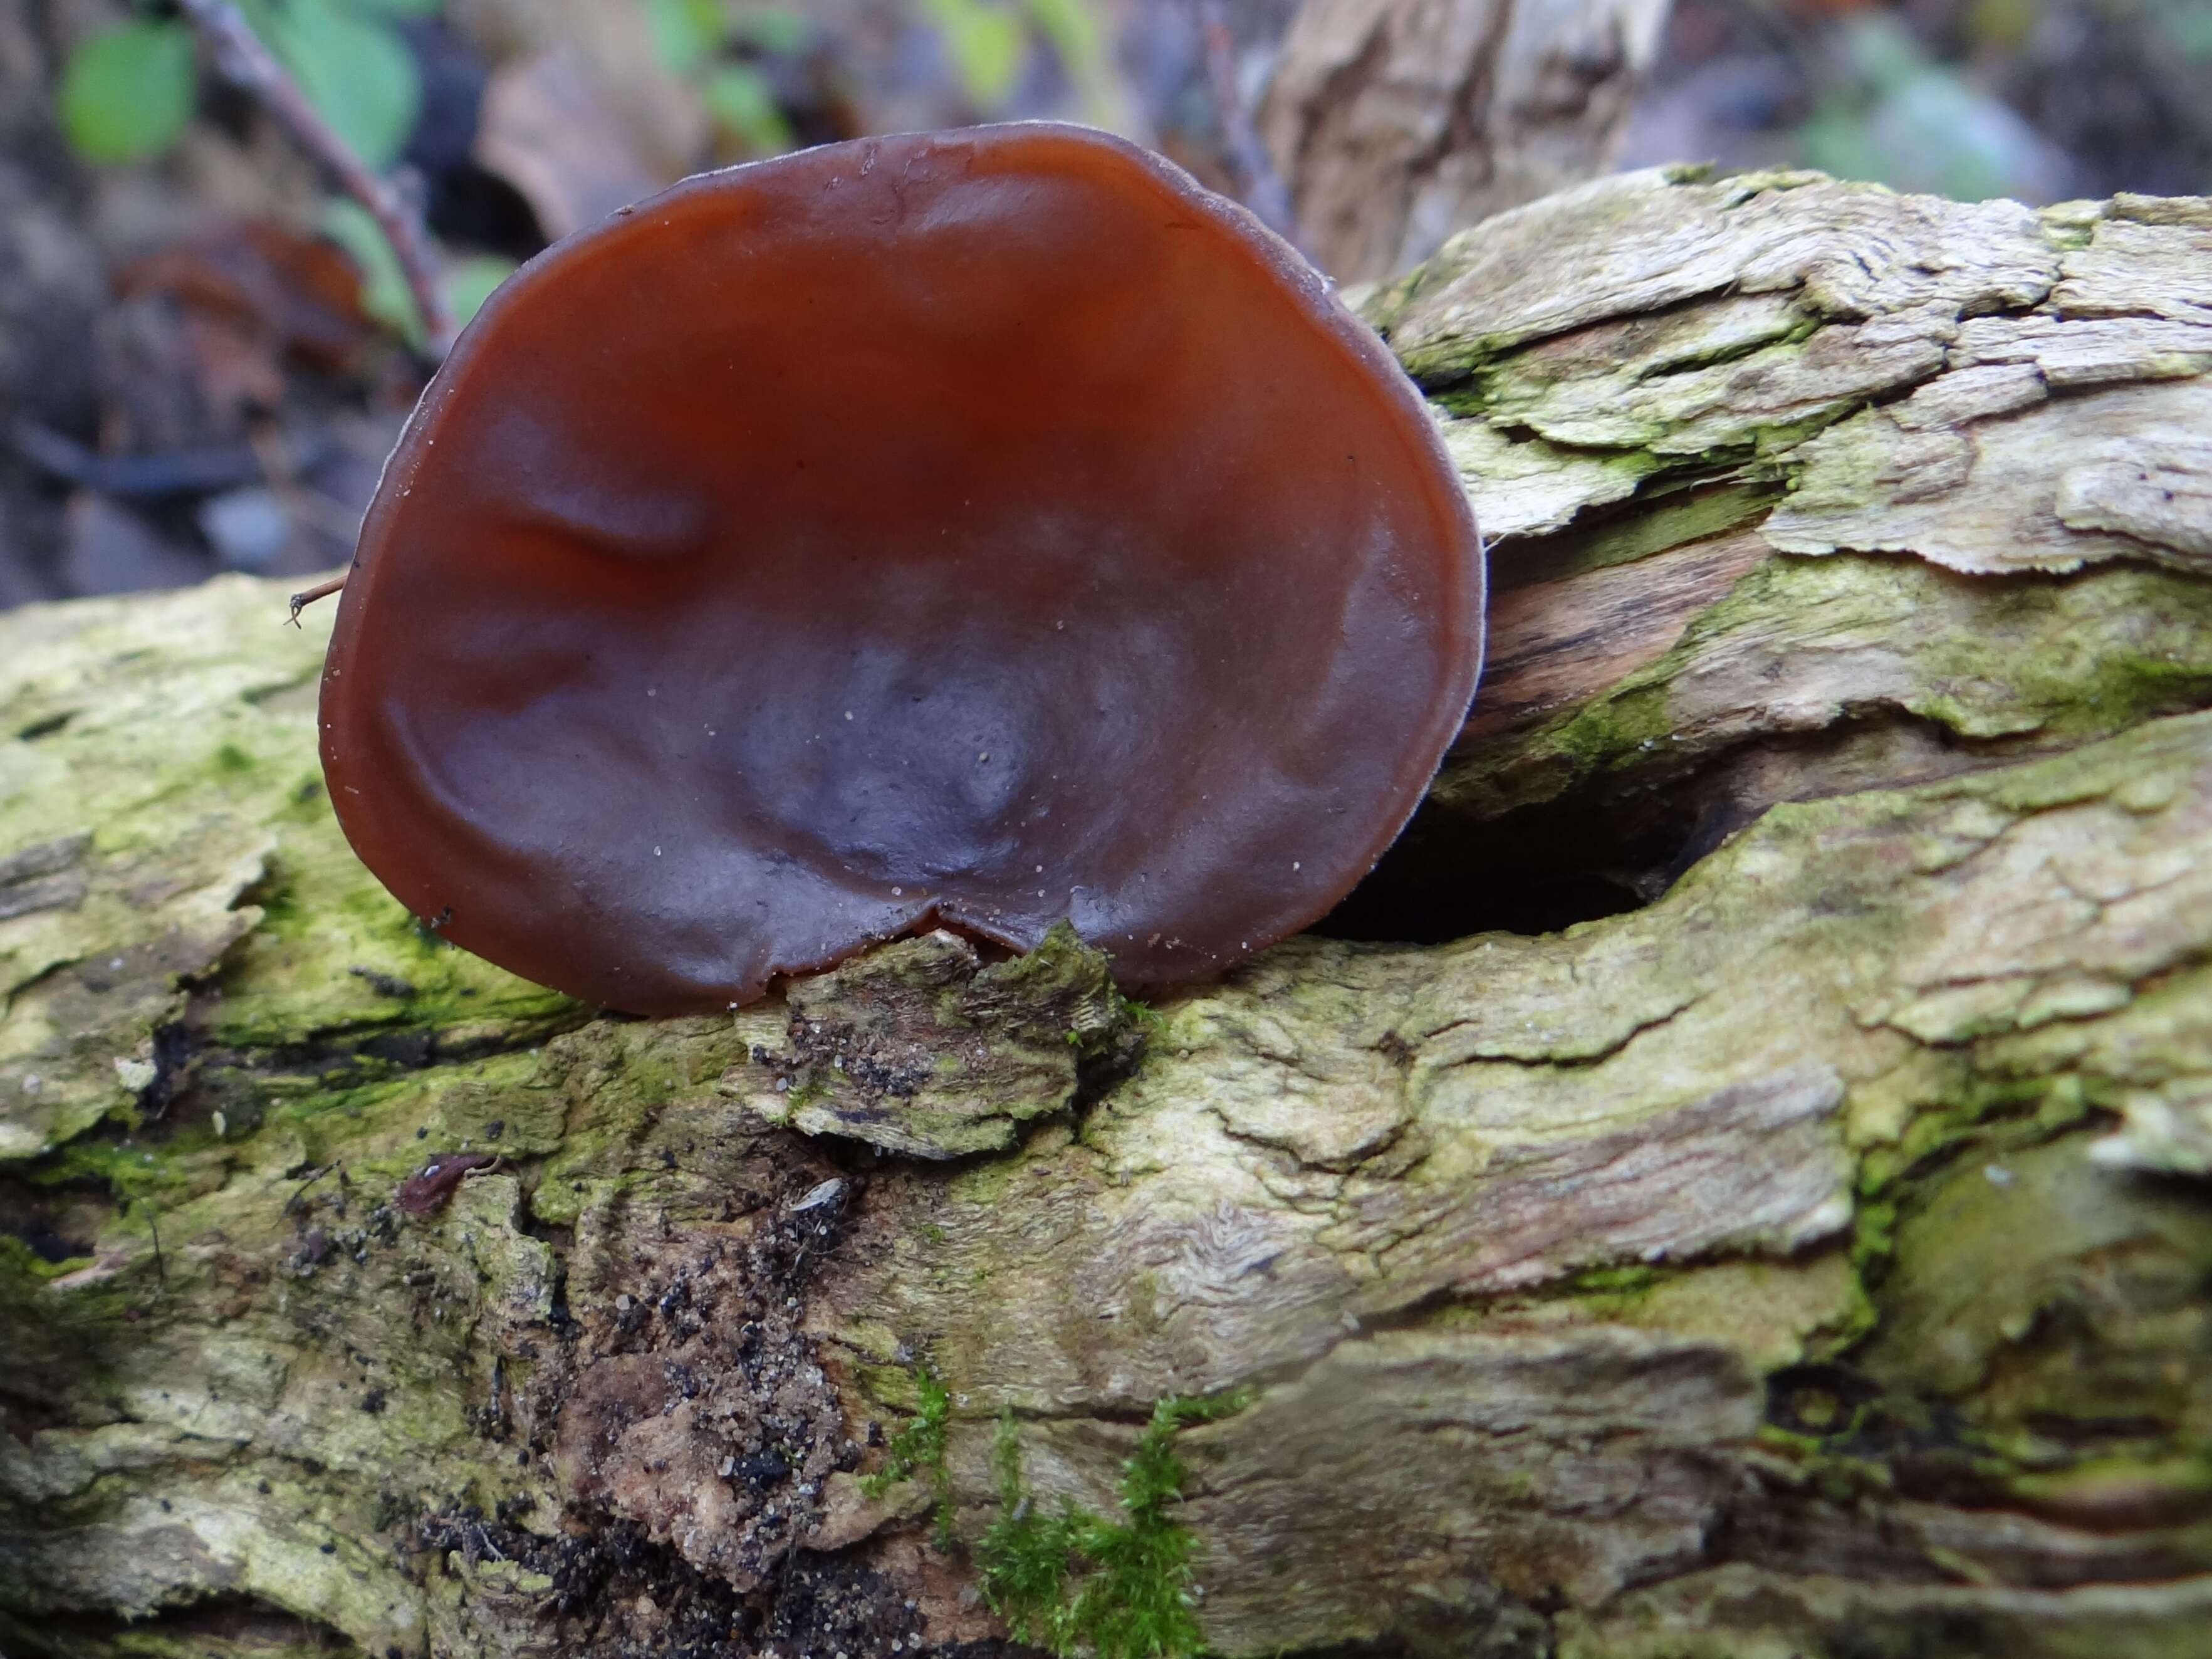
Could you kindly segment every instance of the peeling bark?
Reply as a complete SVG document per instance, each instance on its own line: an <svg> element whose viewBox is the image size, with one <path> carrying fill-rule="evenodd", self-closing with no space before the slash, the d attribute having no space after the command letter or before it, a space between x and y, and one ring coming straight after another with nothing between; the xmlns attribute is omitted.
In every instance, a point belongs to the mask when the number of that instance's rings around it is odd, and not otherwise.
<svg viewBox="0 0 2212 1659"><path fill-rule="evenodd" d="M1172 1445L1201 1636L1212 1651L1531 1655L2190 1654L2212 1605L2212 605L2200 399L2212 380L2205 204L1955 206L1798 176L1609 179L1493 219L1369 302L1464 464L1499 578L1491 678L1406 845L1328 926L1152 1009L1128 1002L1070 938L1003 963L943 934L899 943L725 1018L607 1019L458 953L408 918L353 861L319 792L313 704L323 635L282 629L283 595L247 581L0 617L0 1644L11 1652L908 1653L1000 1635L971 1589L1021 1516L1124 1517L1124 1462Z"/></svg>

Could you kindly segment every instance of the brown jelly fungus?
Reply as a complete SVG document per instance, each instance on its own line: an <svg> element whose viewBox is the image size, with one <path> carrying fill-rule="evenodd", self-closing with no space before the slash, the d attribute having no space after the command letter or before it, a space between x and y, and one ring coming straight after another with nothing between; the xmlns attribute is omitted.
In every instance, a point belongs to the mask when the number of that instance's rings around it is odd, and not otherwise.
<svg viewBox="0 0 2212 1659"><path fill-rule="evenodd" d="M368 867L446 939L526 976L611 1007L648 1015L720 1008L760 995L774 975L823 969L878 940L939 925L1025 949L1063 916L1138 985L1205 978L1316 920L1371 866L1405 823L1468 708L1481 655L1482 553L1462 491L1418 396L1378 342L1285 244L1165 162L1103 133L1029 124L843 143L695 179L550 249L491 299L437 374L386 468L341 606L321 695L322 753L339 820Z"/></svg>

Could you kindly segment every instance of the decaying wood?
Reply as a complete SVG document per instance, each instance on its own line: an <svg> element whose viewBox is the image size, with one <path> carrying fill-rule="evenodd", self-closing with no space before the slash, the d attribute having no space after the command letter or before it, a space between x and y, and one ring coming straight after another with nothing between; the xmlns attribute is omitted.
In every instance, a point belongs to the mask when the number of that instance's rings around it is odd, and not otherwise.
<svg viewBox="0 0 2212 1659"><path fill-rule="evenodd" d="M1366 280L1400 271L1431 253L1451 230L1604 171L1659 42L1669 0L1307 0L1287 33L1259 115L1260 131L1289 185L1307 251L1341 281Z"/></svg>
<svg viewBox="0 0 2212 1659"><path fill-rule="evenodd" d="M13 1652L398 1650L401 1654L923 1651L997 1633L971 1589L1009 1439L1033 1510L1117 1512L1116 1475L1163 1398L1230 1395L1223 1413L1176 1435L1202 1638L1220 1655L1338 1651L1576 1656L2194 1653L2212 1607L2212 523L2200 410L2212 374L2212 204L1960 207L1793 175L1713 180L1652 174L1609 180L1491 220L1368 307L1430 396L1497 546L1492 674L1411 836L1326 937L1291 940L1212 988L1134 1006L1069 937L1003 963L941 934L896 944L727 1018L647 1023L601 1018L459 954L411 922L351 859L318 791L313 703L326 614L284 629L283 594L246 581L0 618L0 1214L2 1644ZM875 1489L928 1376L951 1391L945 1462ZM453 1153L474 1160L442 1200L396 1207L402 1183Z"/></svg>

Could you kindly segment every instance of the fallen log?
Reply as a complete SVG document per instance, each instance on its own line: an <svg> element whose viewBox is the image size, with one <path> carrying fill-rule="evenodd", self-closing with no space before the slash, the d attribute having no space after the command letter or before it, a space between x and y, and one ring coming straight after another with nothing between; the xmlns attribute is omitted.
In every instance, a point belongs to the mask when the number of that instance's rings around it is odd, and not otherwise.
<svg viewBox="0 0 2212 1659"><path fill-rule="evenodd" d="M1070 935L1002 963L946 934L899 942L724 1018L605 1018L458 953L403 912L351 859L320 793L313 712L327 611L286 631L283 594L249 581L0 617L0 1644L12 1653L977 1653L1002 1638L1109 1653L2182 1655L2212 1611L2212 203L1956 205L1798 175L1608 179L1489 220L1362 305L1428 393L1495 547L1492 665L1466 732L1404 843L1328 922L1206 988L1134 1004Z"/></svg>

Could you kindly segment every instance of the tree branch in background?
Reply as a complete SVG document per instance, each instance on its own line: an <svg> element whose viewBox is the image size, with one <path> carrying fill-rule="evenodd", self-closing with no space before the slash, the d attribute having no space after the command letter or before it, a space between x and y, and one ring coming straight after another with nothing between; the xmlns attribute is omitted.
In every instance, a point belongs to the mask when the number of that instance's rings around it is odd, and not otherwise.
<svg viewBox="0 0 2212 1659"><path fill-rule="evenodd" d="M1240 200L1269 228L1305 253L1290 193L1257 131L1237 85L1233 37L1218 0L1194 0L1201 52L1219 127L1224 158L1232 172Z"/></svg>
<svg viewBox="0 0 2212 1659"><path fill-rule="evenodd" d="M228 0L179 0L179 4L211 47L222 74L265 106L331 174L340 189L367 209L389 241L421 317L431 355L442 357L455 333L452 314L438 283L434 258L418 216L391 182L373 173L310 102L295 79Z"/></svg>

